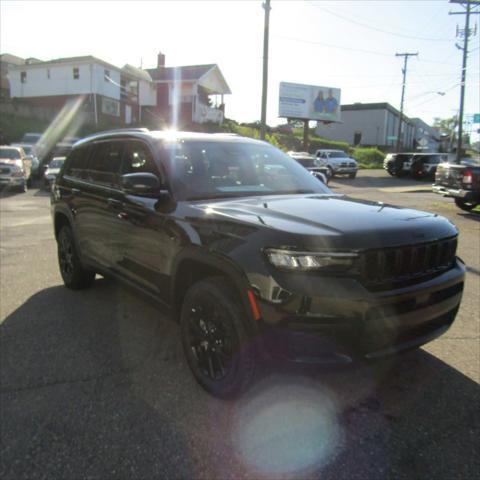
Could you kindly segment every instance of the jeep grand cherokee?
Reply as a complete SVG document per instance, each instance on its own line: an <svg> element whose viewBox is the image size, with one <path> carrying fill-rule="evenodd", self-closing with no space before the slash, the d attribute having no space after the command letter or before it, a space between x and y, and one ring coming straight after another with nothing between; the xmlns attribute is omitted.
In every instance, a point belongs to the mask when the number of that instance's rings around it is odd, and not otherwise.
<svg viewBox="0 0 480 480"><path fill-rule="evenodd" d="M184 352L194 376L204 388L215 395L228 396L243 391L252 380L258 358L279 355L301 362L349 362L357 358L375 358L420 346L445 332L454 320L462 296L465 267L455 255L458 231L449 221L434 214L336 195L295 161L265 142L233 136L134 130L100 133L77 143L69 155L52 189L52 211L61 274L67 288L78 289L91 286L97 273L113 276L147 293L172 309L172 316L180 321Z"/></svg>

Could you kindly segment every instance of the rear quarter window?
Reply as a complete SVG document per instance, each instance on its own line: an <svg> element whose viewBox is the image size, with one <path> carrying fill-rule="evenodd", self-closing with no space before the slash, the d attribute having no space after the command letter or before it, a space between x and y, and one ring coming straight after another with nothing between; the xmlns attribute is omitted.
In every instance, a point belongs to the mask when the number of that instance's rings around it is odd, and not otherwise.
<svg viewBox="0 0 480 480"><path fill-rule="evenodd" d="M64 174L74 178L85 178L86 169L91 150L91 146L86 146L77 148L71 151L65 163Z"/></svg>

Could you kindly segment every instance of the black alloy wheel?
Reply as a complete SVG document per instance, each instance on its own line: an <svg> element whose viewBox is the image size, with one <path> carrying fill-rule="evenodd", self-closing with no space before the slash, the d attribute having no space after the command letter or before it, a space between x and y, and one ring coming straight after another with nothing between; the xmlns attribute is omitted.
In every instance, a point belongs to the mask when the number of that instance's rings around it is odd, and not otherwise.
<svg viewBox="0 0 480 480"><path fill-rule="evenodd" d="M186 359L193 374L202 387L212 394L221 397L228 397L233 396L243 391L253 379L255 364L255 357L254 350L250 345L245 326L246 315L241 304L225 278L217 277L212 277L200 281L192 285L187 292L184 299L181 312L181 325L182 341Z"/></svg>
<svg viewBox="0 0 480 480"><path fill-rule="evenodd" d="M209 302L207 297L207 299L199 301L195 306L191 307L188 322L188 342L193 355L196 360L198 368L202 374L211 380L220 380L224 378L232 365L234 351L238 350L238 340L235 333L222 316L225 314L219 311L218 306Z"/></svg>
<svg viewBox="0 0 480 480"><path fill-rule="evenodd" d="M87 288L92 285L95 278L95 272L84 268L82 265L78 255L72 231L70 227L65 225L61 228L57 238L58 258L61 275L65 285L67 287L73 290Z"/></svg>

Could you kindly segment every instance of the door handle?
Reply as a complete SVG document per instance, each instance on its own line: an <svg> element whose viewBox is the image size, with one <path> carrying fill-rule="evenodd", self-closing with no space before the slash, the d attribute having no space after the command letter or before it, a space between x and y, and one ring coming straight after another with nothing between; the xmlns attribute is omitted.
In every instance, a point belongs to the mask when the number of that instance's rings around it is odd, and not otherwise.
<svg viewBox="0 0 480 480"><path fill-rule="evenodd" d="M72 188L71 191L72 194L75 195L79 195L81 194L81 190L76 188Z"/></svg>
<svg viewBox="0 0 480 480"><path fill-rule="evenodd" d="M112 207L121 207L123 205L122 202L116 199L110 198L108 198L107 201L108 205Z"/></svg>

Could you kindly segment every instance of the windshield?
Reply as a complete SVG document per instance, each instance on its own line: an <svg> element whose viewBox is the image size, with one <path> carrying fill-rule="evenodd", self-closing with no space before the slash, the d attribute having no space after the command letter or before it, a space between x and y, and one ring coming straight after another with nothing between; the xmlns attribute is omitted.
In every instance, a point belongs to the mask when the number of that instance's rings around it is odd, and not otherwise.
<svg viewBox="0 0 480 480"><path fill-rule="evenodd" d="M329 158L348 158L348 156L346 154L346 153L339 151L335 151L333 152L329 152Z"/></svg>
<svg viewBox="0 0 480 480"><path fill-rule="evenodd" d="M21 158L20 153L18 150L10 148L0 148L0 158L7 159L19 159Z"/></svg>
<svg viewBox="0 0 480 480"><path fill-rule="evenodd" d="M55 159L51 161L48 167L50 169L57 169L61 168L64 162L64 159Z"/></svg>
<svg viewBox="0 0 480 480"><path fill-rule="evenodd" d="M25 134L22 139L22 142L33 144L35 143L41 138L41 134Z"/></svg>
<svg viewBox="0 0 480 480"><path fill-rule="evenodd" d="M170 176L172 187L177 198L183 200L189 200L260 195L306 193L331 193L328 188L296 162L281 151L266 144L254 143L185 141L167 146L167 166Z"/></svg>

